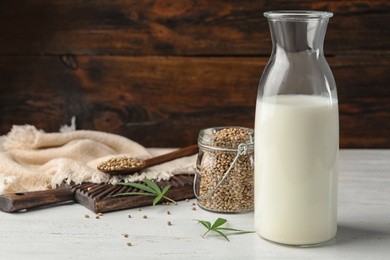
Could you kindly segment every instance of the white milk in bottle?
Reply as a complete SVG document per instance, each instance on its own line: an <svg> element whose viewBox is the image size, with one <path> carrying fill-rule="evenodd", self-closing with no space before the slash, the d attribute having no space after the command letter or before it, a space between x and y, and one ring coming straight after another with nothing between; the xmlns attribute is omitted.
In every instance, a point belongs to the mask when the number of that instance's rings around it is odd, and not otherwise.
<svg viewBox="0 0 390 260"><path fill-rule="evenodd" d="M276 242L295 245L305 245L319 243L330 239L336 235L337 195L338 132L338 115L337 100L332 100L324 97L305 95L280 95L271 97L265 97L257 103L255 130L255 168L256 172L255 181L255 226L258 234L262 237Z"/></svg>

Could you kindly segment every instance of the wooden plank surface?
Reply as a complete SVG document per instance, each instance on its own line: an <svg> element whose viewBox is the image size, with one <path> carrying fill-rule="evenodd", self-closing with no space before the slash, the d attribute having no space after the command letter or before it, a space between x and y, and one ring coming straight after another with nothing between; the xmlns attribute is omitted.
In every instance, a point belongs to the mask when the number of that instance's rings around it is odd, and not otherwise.
<svg viewBox="0 0 390 260"><path fill-rule="evenodd" d="M262 15L263 11L282 9L308 9L332 11L336 15L330 20L325 47L326 53L330 55L361 54L390 54L388 33L390 29L390 2L383 0L319 1L293 0L257 1L246 0L238 1L212 0L147 0L139 1L117 0L111 1L105 0L85 1L63 0L59 1L45 0L19 0L17 1L1 1L0 6L0 54L9 55L75 54L80 55L102 54L119 55L269 55L271 46L267 21Z"/></svg>
<svg viewBox="0 0 390 260"><path fill-rule="evenodd" d="M111 132L129 137L147 146L164 147L178 147L195 143L200 128L222 125L237 125L253 127L255 105L258 81L268 58L246 57L163 57L155 56L139 57L105 56L49 56L42 57L0 57L0 82L8 82L0 87L0 134L6 134L13 124L21 124L30 123L49 132L58 130L59 126L70 122L71 116L76 116L78 129L93 129ZM389 114L390 108L389 69L390 63L388 58L354 57L328 58L338 85L340 107L341 147L390 147L390 125Z"/></svg>
<svg viewBox="0 0 390 260"><path fill-rule="evenodd" d="M99 130L116 133L133 139L147 146L164 147L180 147L194 143L200 128L222 125L253 126L255 102L258 82L271 50L271 41L267 21L263 16L264 11L282 9L306 9L334 11L334 17L330 19L325 41L325 53L335 76L338 87L340 104L341 148L390 148L389 103L390 95L388 85L389 80L390 29L390 2L383 0L292 1L280 0L271 1L179 0L103 0L87 1L65 0L17 0L19 1L0 1L0 134L6 134L13 124L32 124L46 131L57 131L60 125L69 124L71 116L76 116L78 128Z"/></svg>

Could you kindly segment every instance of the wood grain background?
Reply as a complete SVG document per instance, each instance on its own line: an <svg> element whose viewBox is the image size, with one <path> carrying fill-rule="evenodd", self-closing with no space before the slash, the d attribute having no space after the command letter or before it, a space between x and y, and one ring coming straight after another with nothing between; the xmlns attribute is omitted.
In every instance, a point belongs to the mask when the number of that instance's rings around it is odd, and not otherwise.
<svg viewBox="0 0 390 260"><path fill-rule="evenodd" d="M17 0L0 2L0 134L6 134L14 124L32 124L48 132L57 131L60 125L69 124L71 117L75 115L77 129L91 129L110 132L126 136L146 146L161 147L177 147L195 143L200 128L224 125L236 125L253 127L257 85L271 50L271 43L267 21L262 15L264 11L282 9L314 9L335 12L329 24L325 41L325 54L335 76L339 93L341 148L390 148L390 4L387 0L337 1L277 1L175 0L96 0L92 1L70 0Z"/></svg>

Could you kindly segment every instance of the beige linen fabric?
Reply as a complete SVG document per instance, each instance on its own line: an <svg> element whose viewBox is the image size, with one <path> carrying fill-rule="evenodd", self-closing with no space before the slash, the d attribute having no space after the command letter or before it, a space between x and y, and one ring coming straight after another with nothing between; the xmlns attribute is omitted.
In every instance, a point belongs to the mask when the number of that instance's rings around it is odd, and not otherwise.
<svg viewBox="0 0 390 260"><path fill-rule="evenodd" d="M196 155L182 158L167 163L152 167L134 175L120 176L111 176L97 170L98 164L113 157L124 156L135 157L144 159L174 150L172 149L147 149L141 145L131 140L121 136L104 132L85 130L75 130L75 127L64 126L61 133L46 133L31 125L22 126L13 126L8 134L0 137L0 194L50 189L55 188L65 181L69 183L73 182L77 184L84 182L100 183L104 182L114 184L120 181L139 181L146 177L157 180L168 179L175 174L195 172L195 163Z"/></svg>

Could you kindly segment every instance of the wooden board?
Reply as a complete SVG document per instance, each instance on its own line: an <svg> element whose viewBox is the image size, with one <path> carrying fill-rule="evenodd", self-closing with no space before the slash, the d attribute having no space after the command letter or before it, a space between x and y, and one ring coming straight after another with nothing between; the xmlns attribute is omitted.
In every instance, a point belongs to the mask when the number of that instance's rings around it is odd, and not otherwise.
<svg viewBox="0 0 390 260"><path fill-rule="evenodd" d="M95 185L81 189L77 189L75 192L75 200L82 205L95 212L96 213L102 213L152 205L154 197L133 195L131 196L123 196L113 197L113 195L126 192L136 191L138 190L127 186L119 185L102 184L98 185ZM171 187L166 196L176 201L193 198L194 197L193 188L193 183L194 175L178 175L173 177L168 181L161 181L157 183L161 188L171 184ZM166 202L165 198L158 203Z"/></svg>
<svg viewBox="0 0 390 260"><path fill-rule="evenodd" d="M0 195L0 210L7 212L15 212L28 209L62 203L62 202L75 201L97 213L101 213L151 205L153 201L154 197L144 196L140 195L122 196L114 197L113 195L125 192L136 191L140 191L134 188L122 185L84 183L70 186L66 185L57 189L51 190L6 194ZM168 185L172 185L170 189L165 195L176 201L194 197L193 188L193 183L194 175L184 174L181 175L173 176L170 180L157 182L158 185L162 188ZM163 198L159 203L165 202Z"/></svg>

